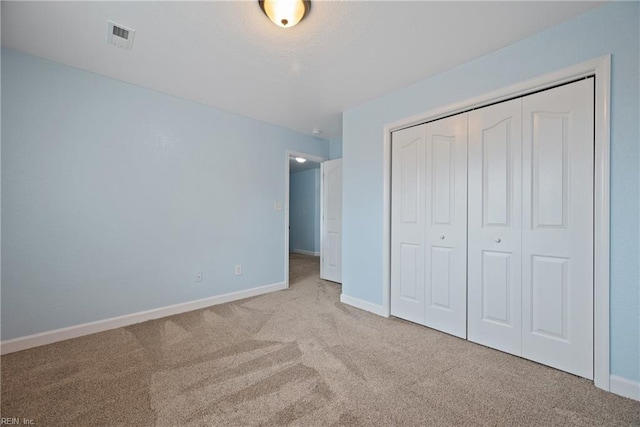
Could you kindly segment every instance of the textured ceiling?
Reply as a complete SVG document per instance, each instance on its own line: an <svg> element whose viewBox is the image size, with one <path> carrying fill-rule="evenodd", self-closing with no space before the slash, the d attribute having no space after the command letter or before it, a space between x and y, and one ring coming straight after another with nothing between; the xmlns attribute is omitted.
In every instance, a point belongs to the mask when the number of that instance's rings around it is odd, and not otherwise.
<svg viewBox="0 0 640 427"><path fill-rule="evenodd" d="M262 14L257 1L211 2L2 2L2 42L4 46L267 122L310 134L313 128L321 128L325 138L342 135L341 112L493 51L601 5L595 2L335 2L315 0L308 18L292 29L277 28ZM107 19L137 30L133 51L120 50L105 43Z"/></svg>

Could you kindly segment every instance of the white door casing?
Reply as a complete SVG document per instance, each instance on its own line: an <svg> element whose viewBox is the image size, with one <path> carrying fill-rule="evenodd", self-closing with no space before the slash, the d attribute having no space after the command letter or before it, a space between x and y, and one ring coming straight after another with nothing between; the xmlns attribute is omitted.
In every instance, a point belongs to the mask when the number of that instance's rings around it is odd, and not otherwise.
<svg viewBox="0 0 640 427"><path fill-rule="evenodd" d="M342 282L342 159L325 161L321 164L322 184L322 226L321 249L321 278L340 283Z"/></svg>
<svg viewBox="0 0 640 427"><path fill-rule="evenodd" d="M468 270L468 340L517 355L521 355L521 244L521 195L522 99L515 99L469 112L469 119Z"/></svg>
<svg viewBox="0 0 640 427"><path fill-rule="evenodd" d="M398 131L393 133L392 178L392 253L391 274L393 284L391 298L391 314L416 323L424 324L425 314L425 270L424 266L425 252L424 248L425 216L424 187L424 141L426 124Z"/></svg>
<svg viewBox="0 0 640 427"><path fill-rule="evenodd" d="M523 357L590 379L593 379L593 287L594 251L593 247L594 117L594 83L592 78L523 97L523 296Z"/></svg>
<svg viewBox="0 0 640 427"><path fill-rule="evenodd" d="M425 325L438 330L463 338L467 337L466 322L467 300L466 277L467 249L467 114L462 114L428 123L425 129L425 217Z"/></svg>

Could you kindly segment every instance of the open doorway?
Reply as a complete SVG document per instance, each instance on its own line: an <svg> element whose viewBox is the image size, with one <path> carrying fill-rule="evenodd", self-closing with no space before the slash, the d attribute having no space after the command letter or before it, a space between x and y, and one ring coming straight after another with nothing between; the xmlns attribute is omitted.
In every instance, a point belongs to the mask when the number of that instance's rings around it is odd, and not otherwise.
<svg viewBox="0 0 640 427"><path fill-rule="evenodd" d="M290 259L295 261L294 269L308 279L322 279L333 282L342 283L342 168L342 158L329 160L325 158L286 150L285 218L284 255L285 262L284 269L286 286L290 287Z"/></svg>
<svg viewBox="0 0 640 427"><path fill-rule="evenodd" d="M321 220L322 216L321 209L322 196L321 189L321 160L312 156L297 154L292 154L289 158L289 187L288 210L289 225L288 232L289 282L290 286L309 280L319 279L320 275L321 247Z"/></svg>

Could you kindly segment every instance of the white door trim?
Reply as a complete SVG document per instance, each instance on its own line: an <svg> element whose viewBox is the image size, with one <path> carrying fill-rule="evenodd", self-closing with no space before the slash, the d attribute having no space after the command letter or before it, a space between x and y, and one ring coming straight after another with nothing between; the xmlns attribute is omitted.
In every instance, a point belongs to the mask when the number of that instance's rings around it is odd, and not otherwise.
<svg viewBox="0 0 640 427"><path fill-rule="evenodd" d="M383 129L383 300L383 315L388 318L390 311L390 285L391 201L390 197L391 177L391 132L407 127L477 108L551 87L584 77L595 76L595 141L594 224L594 384L599 388L610 391L609 305L610 281L609 267L610 245L610 115L611 55L606 55L570 67L500 89L472 99L455 103L385 125Z"/></svg>
<svg viewBox="0 0 640 427"><path fill-rule="evenodd" d="M290 186L290 157L303 157L310 161L319 163L321 164L328 159L326 158L306 153L289 150L285 150L285 151L285 187L284 214L285 218L284 225L284 279L285 287L289 289L289 225L289 208ZM321 204L320 209L322 209L322 182L321 185Z"/></svg>

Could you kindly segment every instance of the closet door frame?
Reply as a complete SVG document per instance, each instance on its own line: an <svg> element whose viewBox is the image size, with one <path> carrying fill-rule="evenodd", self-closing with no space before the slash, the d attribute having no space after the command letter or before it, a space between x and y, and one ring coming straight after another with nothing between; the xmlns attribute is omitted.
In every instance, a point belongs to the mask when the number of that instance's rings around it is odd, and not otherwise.
<svg viewBox="0 0 640 427"><path fill-rule="evenodd" d="M532 93L583 78L595 76L595 111L594 208L594 385L609 392L610 388L610 320L609 316L610 286L609 262L610 256L610 99L611 77L611 55L606 55L570 67L500 89L475 98L445 106L385 125L383 129L383 166L384 188L383 200L384 204L383 219L383 294L382 315L386 317L390 316L391 268L390 246L391 242L391 225L390 221L391 203L391 132L405 128Z"/></svg>

